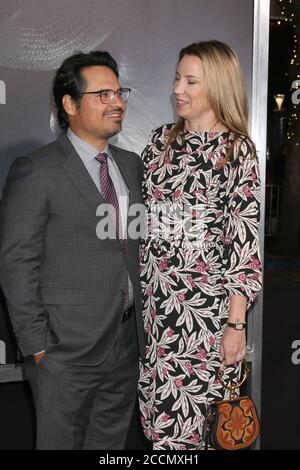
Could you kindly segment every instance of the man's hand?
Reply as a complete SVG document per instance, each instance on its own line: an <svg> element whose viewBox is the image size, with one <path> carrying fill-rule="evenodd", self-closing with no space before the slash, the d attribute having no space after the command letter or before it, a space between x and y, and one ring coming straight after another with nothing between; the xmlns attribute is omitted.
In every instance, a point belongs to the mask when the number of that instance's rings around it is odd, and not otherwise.
<svg viewBox="0 0 300 470"><path fill-rule="evenodd" d="M37 354L33 356L34 358L35 364L38 365L44 356L45 355L45 351L42 352Z"/></svg>

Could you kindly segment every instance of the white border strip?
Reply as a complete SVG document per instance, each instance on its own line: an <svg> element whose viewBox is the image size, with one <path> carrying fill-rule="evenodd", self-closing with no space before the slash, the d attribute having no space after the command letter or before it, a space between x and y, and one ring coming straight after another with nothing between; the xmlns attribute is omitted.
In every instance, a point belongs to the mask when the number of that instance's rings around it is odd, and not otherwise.
<svg viewBox="0 0 300 470"><path fill-rule="evenodd" d="M264 244L264 224L265 200L264 196L266 167L267 125L268 80L269 31L270 9L270 0L254 0L253 48L253 60L251 122L251 135L256 145L260 163L261 187L262 187L261 198L260 248L263 262ZM263 314L263 293L261 293L251 315L251 321L249 328L248 343L250 347L246 358L252 363L251 386L250 392L257 406L259 415L261 410L261 383L262 361L262 336ZM255 450L260 449L260 440L255 445Z"/></svg>

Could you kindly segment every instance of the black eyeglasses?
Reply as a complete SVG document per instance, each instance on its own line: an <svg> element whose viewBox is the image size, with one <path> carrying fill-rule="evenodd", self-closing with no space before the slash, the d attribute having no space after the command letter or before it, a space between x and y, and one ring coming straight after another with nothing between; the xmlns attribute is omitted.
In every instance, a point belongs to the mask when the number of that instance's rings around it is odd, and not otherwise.
<svg viewBox="0 0 300 470"><path fill-rule="evenodd" d="M103 89L103 90L84 92L80 94L93 94L98 95L100 99L103 104L107 104L111 103L114 99L116 94L117 95L118 95L122 102L127 102L130 94L131 90L130 88L120 88L119 90L115 91L111 89Z"/></svg>

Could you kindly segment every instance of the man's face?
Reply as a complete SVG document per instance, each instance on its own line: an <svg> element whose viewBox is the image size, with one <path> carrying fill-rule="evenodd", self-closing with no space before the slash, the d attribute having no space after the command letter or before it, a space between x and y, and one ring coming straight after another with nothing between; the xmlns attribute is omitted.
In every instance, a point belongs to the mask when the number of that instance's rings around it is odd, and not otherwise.
<svg viewBox="0 0 300 470"><path fill-rule="evenodd" d="M108 139L121 131L124 115L126 108L126 103L122 102L119 96L115 95L114 99L108 104L103 104L100 99L99 95L93 94L83 94L80 102L78 105L68 98L67 106L64 104L69 117L69 124L72 131L81 138L97 148L102 149L106 144ZM116 91L121 87L117 77L111 69L105 66L93 66L82 69L81 73L86 82L86 87L85 92L95 91L109 89Z"/></svg>

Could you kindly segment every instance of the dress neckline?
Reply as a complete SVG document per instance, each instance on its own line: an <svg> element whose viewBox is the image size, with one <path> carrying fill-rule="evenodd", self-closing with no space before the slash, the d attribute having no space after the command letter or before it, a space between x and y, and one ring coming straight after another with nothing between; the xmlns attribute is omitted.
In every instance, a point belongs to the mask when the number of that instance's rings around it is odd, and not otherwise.
<svg viewBox="0 0 300 470"><path fill-rule="evenodd" d="M195 135L204 136L208 136L212 138L217 136L226 135L226 136L231 134L231 131L191 131L187 129L184 129L183 132L184 135Z"/></svg>

